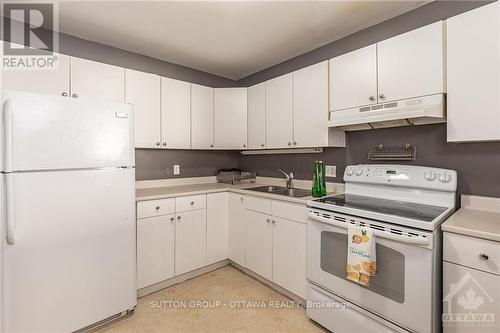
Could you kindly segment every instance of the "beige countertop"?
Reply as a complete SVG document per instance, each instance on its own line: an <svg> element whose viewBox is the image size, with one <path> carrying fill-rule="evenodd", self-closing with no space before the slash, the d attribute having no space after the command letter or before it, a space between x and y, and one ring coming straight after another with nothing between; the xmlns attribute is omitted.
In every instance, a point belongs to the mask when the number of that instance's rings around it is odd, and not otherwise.
<svg viewBox="0 0 500 333"><path fill-rule="evenodd" d="M300 198L290 197L282 195L253 191L245 190L247 188L269 185L272 184L258 183L247 183L235 185L218 183L210 183L194 184L174 186L168 186L144 188L140 188L136 189L136 201L141 201L176 197L183 196L203 194L222 192L227 191L266 198L276 200L286 201L295 203L304 204L309 200L314 198L310 196Z"/></svg>
<svg viewBox="0 0 500 333"><path fill-rule="evenodd" d="M467 236L481 238L500 242L500 198L490 198L467 196L462 196L462 207L457 211L446 221L441 226L443 231L455 233Z"/></svg>

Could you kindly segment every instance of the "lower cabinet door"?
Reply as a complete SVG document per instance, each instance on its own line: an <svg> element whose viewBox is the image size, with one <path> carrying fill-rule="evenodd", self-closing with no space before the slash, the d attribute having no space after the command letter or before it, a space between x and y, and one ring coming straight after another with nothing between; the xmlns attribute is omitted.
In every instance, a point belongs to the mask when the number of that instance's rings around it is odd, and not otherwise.
<svg viewBox="0 0 500 333"><path fill-rule="evenodd" d="M228 258L228 193L226 192L207 194L206 203L207 201L207 264L212 264Z"/></svg>
<svg viewBox="0 0 500 333"><path fill-rule="evenodd" d="M272 259L272 243L273 239L272 234L272 229L271 216L269 215L249 210L245 210L245 259L246 267L269 280L272 280L273 276Z"/></svg>
<svg viewBox="0 0 500 333"><path fill-rule="evenodd" d="M229 193L228 196L229 216L228 227L228 246L229 258L234 262L242 266L245 266L245 226L244 222L245 218L245 210L244 206L245 196L233 193Z"/></svg>
<svg viewBox="0 0 500 333"><path fill-rule="evenodd" d="M281 218L273 217L273 281L286 289L303 298L306 298L306 253L307 225L304 223L293 221Z"/></svg>
<svg viewBox="0 0 500 333"><path fill-rule="evenodd" d="M138 289L145 287L170 278L174 277L174 215L164 215L162 216L146 218L137 220L137 269Z"/></svg>
<svg viewBox="0 0 500 333"><path fill-rule="evenodd" d="M206 209L202 209L196 210L176 214L175 233L175 275L179 275L196 269L206 265Z"/></svg>
<svg viewBox="0 0 500 333"><path fill-rule="evenodd" d="M499 304L500 298L500 275L492 274L445 261L443 264L443 310L442 321L444 333L467 333L472 332L491 333L500 331L500 308Z"/></svg>

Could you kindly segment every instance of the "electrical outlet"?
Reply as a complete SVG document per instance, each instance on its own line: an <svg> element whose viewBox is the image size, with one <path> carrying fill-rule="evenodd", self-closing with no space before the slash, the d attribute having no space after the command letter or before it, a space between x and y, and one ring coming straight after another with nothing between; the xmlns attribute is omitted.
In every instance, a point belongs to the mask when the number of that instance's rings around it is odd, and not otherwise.
<svg viewBox="0 0 500 333"><path fill-rule="evenodd" d="M174 175L179 175L180 173L180 165L174 165L173 167L173 171Z"/></svg>
<svg viewBox="0 0 500 333"><path fill-rule="evenodd" d="M336 177L336 166L326 165L325 168L325 176L328 177Z"/></svg>

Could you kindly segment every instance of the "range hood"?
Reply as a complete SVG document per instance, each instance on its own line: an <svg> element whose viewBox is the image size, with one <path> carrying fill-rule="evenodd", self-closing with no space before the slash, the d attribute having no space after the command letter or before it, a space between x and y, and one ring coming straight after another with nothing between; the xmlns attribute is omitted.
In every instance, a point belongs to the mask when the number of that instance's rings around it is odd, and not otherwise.
<svg viewBox="0 0 500 333"><path fill-rule="evenodd" d="M444 103L444 94L436 94L427 96L391 102L387 102L373 105L335 111L330 111L329 127L350 131L403 126L428 124L446 122Z"/></svg>

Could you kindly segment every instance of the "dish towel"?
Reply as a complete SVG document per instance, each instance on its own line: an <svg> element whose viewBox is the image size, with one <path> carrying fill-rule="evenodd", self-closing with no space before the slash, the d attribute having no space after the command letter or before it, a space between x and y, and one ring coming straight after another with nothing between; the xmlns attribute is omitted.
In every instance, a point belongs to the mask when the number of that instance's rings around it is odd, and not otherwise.
<svg viewBox="0 0 500 333"><path fill-rule="evenodd" d="M358 283L365 286L369 286L371 276L375 276L377 273L376 256L376 244L372 229L351 224L348 225L348 238L347 273L347 279Z"/></svg>

